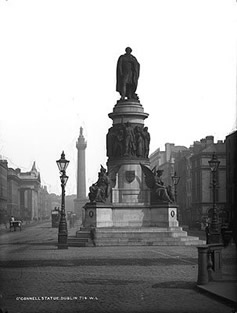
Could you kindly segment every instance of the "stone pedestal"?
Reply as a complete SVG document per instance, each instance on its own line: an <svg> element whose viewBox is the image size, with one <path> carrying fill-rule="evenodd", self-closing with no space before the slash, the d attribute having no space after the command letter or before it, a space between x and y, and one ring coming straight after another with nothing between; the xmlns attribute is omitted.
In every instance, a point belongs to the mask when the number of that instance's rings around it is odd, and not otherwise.
<svg viewBox="0 0 237 313"><path fill-rule="evenodd" d="M139 101L135 100L126 100L124 101L118 101L116 105L114 106L113 111L113 112L109 114L109 116L113 121L113 125L124 124L128 122L134 124L139 124L143 125L144 124L144 120L150 115L144 112L143 106L141 105Z"/></svg>
<svg viewBox="0 0 237 313"><path fill-rule="evenodd" d="M115 205L122 204L134 205L139 204L144 204L148 205L150 201L150 192L145 183L142 173L140 163L149 166L149 161L148 157L149 153L149 145L150 139L148 131L144 126L144 120L148 117L139 101L133 100L120 101L113 107L113 112L108 115L113 121L113 125L109 130L107 137L107 152L108 160L107 164L109 173L114 170L112 169L118 168L115 179L116 183L113 187L111 202Z"/></svg>
<svg viewBox="0 0 237 313"><path fill-rule="evenodd" d="M132 203L128 204L113 204L91 203L87 203L84 208L85 208L85 220L83 224L84 228L99 227L113 227L120 228L129 227L134 228L149 227L160 227L167 228L171 227L173 228L178 227L177 214L177 210L176 206L168 204L163 204L152 206L148 206L140 204L136 205Z"/></svg>
<svg viewBox="0 0 237 313"><path fill-rule="evenodd" d="M120 167L116 177L116 183L112 191L112 202L115 206L120 204L129 206L139 204L148 205L150 202L150 189L146 186L140 165L140 161L144 163L149 164L148 160L128 160L124 159L119 161ZM108 164L109 170L111 166L115 162L109 162Z"/></svg>
<svg viewBox="0 0 237 313"><path fill-rule="evenodd" d="M108 205L101 203L86 203L85 208L84 206L85 212L85 219L83 225L86 229L94 228L107 227L111 227L113 226L112 213L112 204Z"/></svg>

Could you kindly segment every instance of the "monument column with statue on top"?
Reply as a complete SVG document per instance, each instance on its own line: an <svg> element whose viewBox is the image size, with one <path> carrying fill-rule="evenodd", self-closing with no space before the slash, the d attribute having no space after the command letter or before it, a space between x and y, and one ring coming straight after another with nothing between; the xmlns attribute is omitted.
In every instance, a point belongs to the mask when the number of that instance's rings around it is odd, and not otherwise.
<svg viewBox="0 0 237 313"><path fill-rule="evenodd" d="M77 156L77 196L75 200L74 201L74 211L76 214L79 221L79 224L81 224L84 218L83 213L84 213L83 206L84 206L86 201L87 201L86 188L86 162L85 153L87 145L87 143L84 137L83 133L83 129L84 128L80 127L80 133L78 139L76 143L76 147L78 151Z"/></svg>
<svg viewBox="0 0 237 313"><path fill-rule="evenodd" d="M108 116L112 121L112 125L109 129L106 137L107 169L101 164L97 181L89 187L89 202L85 204L85 219L81 231L93 229L93 239L98 246L109 245L148 245L181 244L195 244L200 243L196 237L191 238L179 227L177 219L177 206L174 202L174 198L170 186L165 186L161 178L162 172L158 169L150 169L149 155L150 139L148 128L144 123L148 116L145 112L136 92L140 71L140 65L135 57L131 54L132 49L128 47L123 55L118 58L116 89L120 94L120 98L115 105L112 112ZM80 231L76 234L79 236Z"/></svg>

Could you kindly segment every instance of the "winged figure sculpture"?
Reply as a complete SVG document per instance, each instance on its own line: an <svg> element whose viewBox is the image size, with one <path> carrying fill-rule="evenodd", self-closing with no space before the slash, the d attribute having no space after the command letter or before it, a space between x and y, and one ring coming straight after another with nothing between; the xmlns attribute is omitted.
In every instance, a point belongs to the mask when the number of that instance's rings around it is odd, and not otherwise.
<svg viewBox="0 0 237 313"><path fill-rule="evenodd" d="M151 201L155 203L163 202L167 202L171 203L174 202L174 197L172 193L171 186L165 186L165 185L162 180L161 177L163 171L158 169L157 171L155 166L152 170L146 166L140 163L141 168L145 178L145 182L147 186L147 187L151 189Z"/></svg>

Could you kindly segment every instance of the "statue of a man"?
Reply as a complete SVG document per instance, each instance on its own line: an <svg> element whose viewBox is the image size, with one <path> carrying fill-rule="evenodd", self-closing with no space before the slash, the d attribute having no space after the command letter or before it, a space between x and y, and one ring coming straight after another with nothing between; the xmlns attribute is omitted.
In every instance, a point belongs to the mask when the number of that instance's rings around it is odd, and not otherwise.
<svg viewBox="0 0 237 313"><path fill-rule="evenodd" d="M134 154L136 150L135 140L135 136L134 131L132 125L128 122L127 122L124 127L125 127L125 156L129 156L134 155Z"/></svg>
<svg viewBox="0 0 237 313"><path fill-rule="evenodd" d="M138 96L135 92L137 88L138 81L140 69L140 65L135 57L131 54L132 50L129 46L125 49L126 53L125 54L120 56L117 63L117 78L116 91L118 91L119 92L121 96L121 100L125 100L125 96L128 99L133 99L138 100Z"/></svg>

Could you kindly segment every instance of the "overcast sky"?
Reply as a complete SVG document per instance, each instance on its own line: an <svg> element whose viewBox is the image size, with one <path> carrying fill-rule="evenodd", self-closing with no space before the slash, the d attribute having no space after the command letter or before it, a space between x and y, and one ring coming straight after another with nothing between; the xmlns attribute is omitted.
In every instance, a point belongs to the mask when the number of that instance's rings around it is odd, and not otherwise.
<svg viewBox="0 0 237 313"><path fill-rule="evenodd" d="M168 142L189 147L195 141L210 135L215 135L215 141L224 140L226 135L236 129L236 115L237 3L233 0L61 0L0 0L0 155L8 161L8 166L26 171L30 170L34 161L41 175L41 182L48 187L48 191L60 194L60 179L56 163L63 149L70 162L67 173L69 178L66 188L66 194L76 193L76 174L77 156L76 143L81 125L84 129L84 133L88 144L86 149L87 187L96 180L101 164L106 165L106 134L113 121L108 117L120 95L115 91L117 59L129 45L133 50L132 54L139 60L141 69L137 92L145 111L150 117L144 121L151 135L150 153L159 148L164 149L164 144Z"/></svg>

